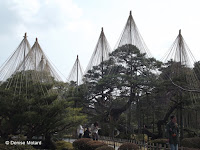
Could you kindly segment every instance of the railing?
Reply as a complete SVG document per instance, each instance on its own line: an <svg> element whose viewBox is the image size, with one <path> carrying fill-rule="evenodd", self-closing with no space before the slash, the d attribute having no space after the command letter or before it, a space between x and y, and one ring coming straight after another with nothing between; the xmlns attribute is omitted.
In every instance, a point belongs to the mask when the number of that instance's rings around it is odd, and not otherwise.
<svg viewBox="0 0 200 150"><path fill-rule="evenodd" d="M140 150L170 150L169 144L161 144L155 143L145 142L133 140L123 139L109 137L101 136L99 137L99 141L101 141L105 143L114 147L115 148L119 147L124 143L126 142L133 143L137 144L139 146ZM183 150L186 148L180 147L179 146L179 150Z"/></svg>
<svg viewBox="0 0 200 150"><path fill-rule="evenodd" d="M119 150L118 149L122 144L127 142L137 144L139 146L140 150L170 150L169 144L162 144L146 142L139 141L127 139L123 139L110 137L103 136L99 136L99 141L106 143L106 144L111 146L115 148L115 150ZM67 138L63 139L69 142L73 143L76 139L70 138ZM189 150L188 148L180 147L179 146L179 150Z"/></svg>

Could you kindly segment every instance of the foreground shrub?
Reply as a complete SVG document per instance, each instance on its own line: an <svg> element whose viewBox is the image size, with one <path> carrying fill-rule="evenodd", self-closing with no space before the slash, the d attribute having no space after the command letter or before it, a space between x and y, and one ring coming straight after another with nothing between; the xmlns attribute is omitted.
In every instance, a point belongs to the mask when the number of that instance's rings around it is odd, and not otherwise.
<svg viewBox="0 0 200 150"><path fill-rule="evenodd" d="M0 144L0 150L34 150L36 149L31 146L29 145L14 145L16 146L10 145Z"/></svg>
<svg viewBox="0 0 200 150"><path fill-rule="evenodd" d="M139 150L139 148L136 144L132 143L123 143L119 148L118 150Z"/></svg>
<svg viewBox="0 0 200 150"><path fill-rule="evenodd" d="M97 150L116 150L112 147L106 146L101 146L101 147L94 149Z"/></svg>
<svg viewBox="0 0 200 150"><path fill-rule="evenodd" d="M200 138L198 137L194 137L196 138L186 138L182 140L182 145L183 147L194 148L199 148L200 150Z"/></svg>
<svg viewBox="0 0 200 150"><path fill-rule="evenodd" d="M200 149L193 148L189 148L183 147L183 150L200 150ZM180 148L179 147L179 149L180 149Z"/></svg>
<svg viewBox="0 0 200 150"><path fill-rule="evenodd" d="M72 143L64 141L57 141L56 144L56 149L59 150L67 149L68 150L74 150Z"/></svg>
<svg viewBox="0 0 200 150"><path fill-rule="evenodd" d="M91 139L87 138L82 138L80 139L79 139L73 142L73 147L77 150L87 150L86 144L90 141L93 141Z"/></svg>
<svg viewBox="0 0 200 150"><path fill-rule="evenodd" d="M146 143L148 141L148 137L145 133L144 135L142 134L134 134L131 136L133 140L134 139L137 141L143 141L143 139Z"/></svg>
<svg viewBox="0 0 200 150"><path fill-rule="evenodd" d="M152 140L151 143L166 144L168 141L167 139L154 139L156 140Z"/></svg>
<svg viewBox="0 0 200 150"><path fill-rule="evenodd" d="M87 150L96 150L94 149L104 146L108 146L104 143L99 141L90 141L86 143L86 146Z"/></svg>

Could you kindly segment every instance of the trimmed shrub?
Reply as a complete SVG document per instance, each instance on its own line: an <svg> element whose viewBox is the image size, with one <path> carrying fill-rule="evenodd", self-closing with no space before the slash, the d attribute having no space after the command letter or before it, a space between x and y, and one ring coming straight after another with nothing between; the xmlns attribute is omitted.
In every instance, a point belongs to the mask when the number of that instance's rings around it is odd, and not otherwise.
<svg viewBox="0 0 200 150"><path fill-rule="evenodd" d="M56 149L59 150L64 150L62 149L70 150L74 150L72 143L64 141L57 141L56 144Z"/></svg>
<svg viewBox="0 0 200 150"><path fill-rule="evenodd" d="M0 144L0 150L35 150L35 148L34 148L30 145L10 145Z"/></svg>
<svg viewBox="0 0 200 150"><path fill-rule="evenodd" d="M144 135L142 134L137 134L135 135L136 134L132 135L132 138L136 140L137 141L143 141L143 139L146 143L148 141L148 137L145 133Z"/></svg>
<svg viewBox="0 0 200 150"><path fill-rule="evenodd" d="M152 140L151 143L166 144L168 141L167 139L154 139L156 140Z"/></svg>
<svg viewBox="0 0 200 150"><path fill-rule="evenodd" d="M91 139L87 138L83 138L79 139L73 142L73 146L75 149L76 150L87 150L86 144L90 141L93 141Z"/></svg>
<svg viewBox="0 0 200 150"><path fill-rule="evenodd" d="M86 146L87 150L95 150L95 149L103 146L107 146L108 145L104 143L99 141L90 141L86 143Z"/></svg>
<svg viewBox="0 0 200 150"><path fill-rule="evenodd" d="M183 150L200 150L200 149L192 148L187 148L183 147ZM180 147L179 150L181 149Z"/></svg>
<svg viewBox="0 0 200 150"><path fill-rule="evenodd" d="M136 144L132 143L123 143L119 148L118 150L139 150L139 148Z"/></svg>
<svg viewBox="0 0 200 150"><path fill-rule="evenodd" d="M198 137L194 137L196 138L186 138L181 141L183 142L181 142L183 147L194 148L199 148L200 150L200 143L199 145L200 141L200 138Z"/></svg>
<svg viewBox="0 0 200 150"><path fill-rule="evenodd" d="M101 146L101 147L94 149L97 150L116 150L112 147L106 146Z"/></svg>

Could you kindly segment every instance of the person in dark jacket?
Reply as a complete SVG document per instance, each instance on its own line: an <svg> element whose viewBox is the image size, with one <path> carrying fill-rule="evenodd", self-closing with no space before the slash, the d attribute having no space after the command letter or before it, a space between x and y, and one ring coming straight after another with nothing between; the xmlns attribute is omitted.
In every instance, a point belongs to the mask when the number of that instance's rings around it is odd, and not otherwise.
<svg viewBox="0 0 200 150"><path fill-rule="evenodd" d="M89 128L87 128L84 132L84 133L83 137L86 138L92 138L90 137L91 131L90 133Z"/></svg>
<svg viewBox="0 0 200 150"><path fill-rule="evenodd" d="M173 114L170 118L171 119L170 121L166 126L166 135L169 141L170 147L171 150L178 150L179 133L179 130L176 118Z"/></svg>

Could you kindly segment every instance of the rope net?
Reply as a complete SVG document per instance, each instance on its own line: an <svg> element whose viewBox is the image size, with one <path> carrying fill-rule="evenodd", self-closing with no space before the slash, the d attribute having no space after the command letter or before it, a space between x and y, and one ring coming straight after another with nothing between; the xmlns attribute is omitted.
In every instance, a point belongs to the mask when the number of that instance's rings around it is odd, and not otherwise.
<svg viewBox="0 0 200 150"><path fill-rule="evenodd" d="M141 35L140 34L135 22L132 16L132 14L130 10L130 14L128 18L127 22L119 39L115 47L116 50L117 48L122 46L123 45L130 44L135 46L139 49L141 53L146 53L147 57L151 57L150 51L148 49Z"/></svg>
<svg viewBox="0 0 200 150"><path fill-rule="evenodd" d="M68 82L72 81L76 82L77 86L78 85L83 83L82 79L83 77L83 71L81 70L83 70L80 64L79 57L78 59L78 55L77 54L77 58L69 75L67 79Z"/></svg>
<svg viewBox="0 0 200 150"><path fill-rule="evenodd" d="M43 76L46 81L47 79L47 82L51 82L54 80L50 79L53 77L56 81L61 81L61 78L58 74L53 67L45 54L42 49L38 42L37 37L36 40L34 44L31 49L27 55L25 59L20 66L19 65L18 71L27 70L33 70L37 72L40 72L41 76ZM25 68L22 67L25 66Z"/></svg>
<svg viewBox="0 0 200 150"><path fill-rule="evenodd" d="M168 68L168 74L163 78L169 78L176 84L186 89L193 90L199 90L200 88L200 83L195 72L193 68L196 61L194 57L181 34L181 30L179 30L179 33L177 37L169 50L162 59L166 66L163 67ZM195 103L198 98L200 98L200 94L192 92L189 92L191 100ZM177 78L181 78L181 80L179 79ZM184 84L183 82L184 79Z"/></svg>
<svg viewBox="0 0 200 150"><path fill-rule="evenodd" d="M111 49L107 40L104 33L103 29L103 27L99 38L94 51L87 67L85 71L85 73L86 73L94 67L92 66L96 66L100 64L104 61L109 59L109 54L111 51Z"/></svg>
<svg viewBox="0 0 200 150"><path fill-rule="evenodd" d="M11 77L11 75L15 73L17 69L22 63L24 60L26 56L30 50L31 49L30 46L29 42L28 42L26 33L25 32L24 38L19 45L12 55L10 56L0 68L0 85L9 78ZM26 67L24 66L20 66L24 68Z"/></svg>
<svg viewBox="0 0 200 150"><path fill-rule="evenodd" d="M22 91L27 93L27 97L30 91L31 93L31 86L36 85L37 85L37 87L43 94L47 93L48 89L44 86L41 83L52 84L56 81L61 81L61 79L52 66L41 48L38 42L37 38L31 49L26 34L25 34L24 38L16 50L11 56L2 66L0 70L0 86L1 86L6 89L13 89L14 93L14 95L16 95L21 96L19 95L23 92Z"/></svg>

